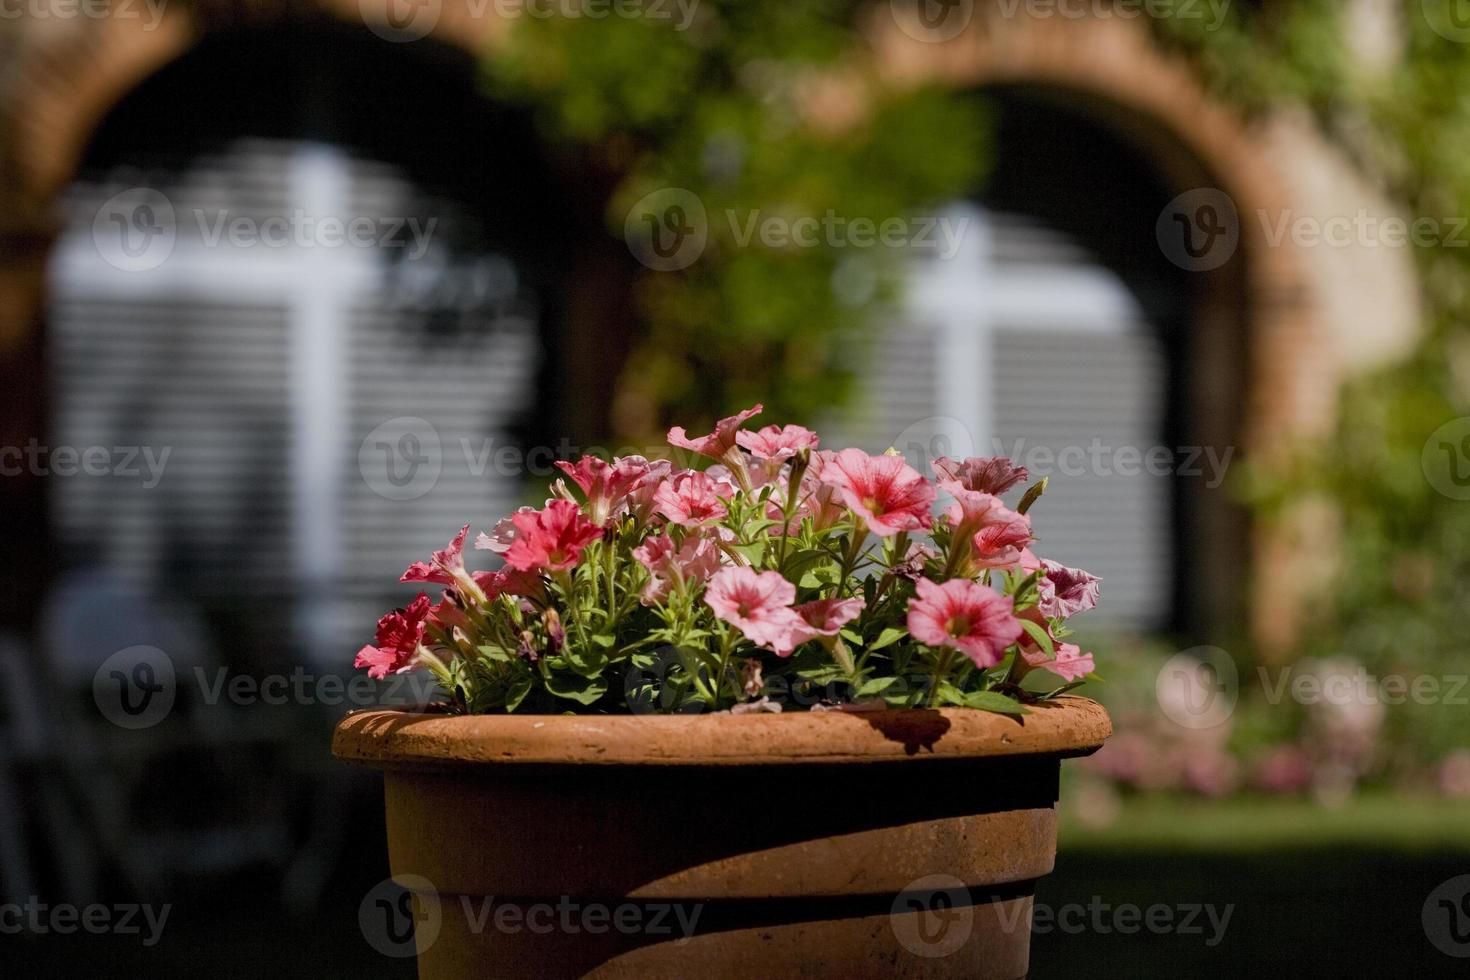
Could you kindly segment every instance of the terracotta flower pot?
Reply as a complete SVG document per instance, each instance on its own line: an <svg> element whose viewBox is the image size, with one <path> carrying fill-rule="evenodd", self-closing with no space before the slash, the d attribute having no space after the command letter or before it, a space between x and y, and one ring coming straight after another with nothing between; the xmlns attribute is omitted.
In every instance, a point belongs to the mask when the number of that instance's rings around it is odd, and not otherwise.
<svg viewBox="0 0 1470 980"><path fill-rule="evenodd" d="M1020 720L964 709L689 716L450 716L375 709L349 715L335 730L334 755L384 769L390 861L395 881L413 891L421 978L560 978L911 977L1017 978L1027 973L1033 886L1054 864L1059 760L1095 751L1112 730L1105 710L1090 700L1065 696Z"/></svg>

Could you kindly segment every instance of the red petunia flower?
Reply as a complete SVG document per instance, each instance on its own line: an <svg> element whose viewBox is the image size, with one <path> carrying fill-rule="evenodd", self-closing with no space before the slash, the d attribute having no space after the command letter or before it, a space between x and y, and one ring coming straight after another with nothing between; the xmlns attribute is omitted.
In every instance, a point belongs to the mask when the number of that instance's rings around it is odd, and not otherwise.
<svg viewBox="0 0 1470 980"><path fill-rule="evenodd" d="M515 538L505 557L510 567L524 571L563 571L576 565L586 545L601 536L601 528L586 519L577 505L566 500L552 500L540 511L520 512L512 516L516 531Z"/></svg>
<svg viewBox="0 0 1470 980"><path fill-rule="evenodd" d="M366 668L370 678L381 679L390 674L402 673L412 669L418 649L424 636L424 624L430 613L430 600L426 593L420 593L408 607L388 613L379 620L374 645L367 645L358 650L353 667Z"/></svg>
<svg viewBox="0 0 1470 980"><path fill-rule="evenodd" d="M585 495L588 514L592 522L600 527L605 526L615 515L627 496L650 471L649 462L641 457L632 456L615 459L610 463L595 456L585 455L575 463L559 460L555 464L575 482Z"/></svg>

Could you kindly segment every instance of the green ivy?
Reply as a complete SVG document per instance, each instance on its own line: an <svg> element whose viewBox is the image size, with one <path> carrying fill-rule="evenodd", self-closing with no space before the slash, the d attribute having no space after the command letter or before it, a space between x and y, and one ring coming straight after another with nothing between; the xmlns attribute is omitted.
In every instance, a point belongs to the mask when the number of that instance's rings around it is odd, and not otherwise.
<svg viewBox="0 0 1470 980"><path fill-rule="evenodd" d="M887 90L865 65L865 45L853 25L864 5L846 0L789 0L779 3L703 0L684 31L675 18L522 18L485 68L498 95L529 104L554 139L621 148L630 161L606 214L610 233L621 237L628 210L646 194L666 187L692 190L706 209L709 243L697 261L678 272L644 271L634 287L642 317L641 338L619 383L621 403L640 405L648 429L678 419L716 418L730 406L763 401L771 415L809 421L847 394L854 359L849 354L896 291L896 258L882 248L772 247L739 239L753 216L866 218L880 222L974 190L982 174L989 139L986 117L964 94L931 89ZM839 76L854 84L862 110L840 126L808 117L809 87L815 78Z"/></svg>

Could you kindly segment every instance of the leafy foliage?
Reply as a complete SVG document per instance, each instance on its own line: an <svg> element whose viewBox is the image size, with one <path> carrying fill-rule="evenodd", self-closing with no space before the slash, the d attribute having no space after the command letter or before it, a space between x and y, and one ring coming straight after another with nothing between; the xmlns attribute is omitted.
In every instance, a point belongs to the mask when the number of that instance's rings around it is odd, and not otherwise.
<svg viewBox="0 0 1470 980"><path fill-rule="evenodd" d="M621 426L640 436L677 416L713 418L730 405L759 399L784 416L808 419L845 396L853 366L843 354L895 293L895 255L883 247L774 247L740 239L739 229L753 217L870 219L877 223L973 190L981 174L988 140L986 119L971 100L933 88L897 91L884 86L865 62L865 45L853 25L863 5L849 0L791 0L779 3L703 0L685 30L676 18L519 18L505 46L485 62L495 92L532 105L552 138L596 144L620 161L624 175L606 213L610 232L621 237L630 208L648 193L669 187L692 191L704 205L710 241L697 261L680 271L643 271L636 284L643 333L618 384Z"/></svg>

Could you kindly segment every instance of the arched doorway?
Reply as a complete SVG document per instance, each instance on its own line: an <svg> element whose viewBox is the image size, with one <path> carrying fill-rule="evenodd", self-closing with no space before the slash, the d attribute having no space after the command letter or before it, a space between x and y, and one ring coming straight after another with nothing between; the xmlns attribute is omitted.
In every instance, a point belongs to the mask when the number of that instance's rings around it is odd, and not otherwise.
<svg viewBox="0 0 1470 980"><path fill-rule="evenodd" d="M51 383L42 391L47 445L132 447L141 478L85 477L47 483L48 528L62 572L102 567L150 590L196 599L211 613L238 664L305 651L324 663L346 663L363 624L404 597L392 585L407 556L440 545L465 517L482 520L519 504L529 465L550 466L531 449L594 434L600 406L588 404L578 371L603 367L626 330L621 256L600 225L610 174L549 152L526 115L483 97L474 55L429 39L396 45L357 25L321 18L216 31L128 92L97 126L60 205L62 227L51 257L43 360ZM575 341L597 334L600 351Z"/></svg>

